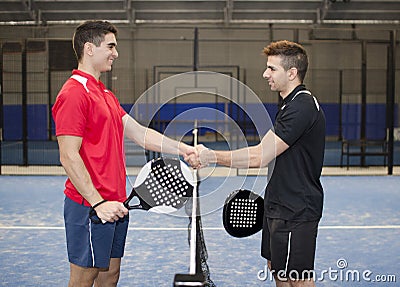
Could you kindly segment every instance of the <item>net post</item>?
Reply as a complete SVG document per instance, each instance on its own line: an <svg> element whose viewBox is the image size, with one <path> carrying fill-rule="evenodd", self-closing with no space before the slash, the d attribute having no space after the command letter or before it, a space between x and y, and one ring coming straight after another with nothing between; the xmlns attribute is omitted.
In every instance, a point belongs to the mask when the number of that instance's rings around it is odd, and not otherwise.
<svg viewBox="0 0 400 287"><path fill-rule="evenodd" d="M205 285L205 278L203 274L201 273L197 273L199 274L175 274L174 281L174 287L194 286L199 287L204 287Z"/></svg>
<svg viewBox="0 0 400 287"><path fill-rule="evenodd" d="M194 183L193 194L193 203L191 213L191 219L190 224L191 228L190 233L190 267L189 274L175 274L173 287L194 286L203 287L215 287L215 284L210 280L208 271L205 273L203 268L205 263L206 258L201 258L201 253L204 257L205 247L197 243L203 242L202 236L201 217L198 211L201 208L198 200L198 181L197 170L193 168L193 179ZM195 147L198 143L198 135L197 120L195 120L193 132L193 144Z"/></svg>
<svg viewBox="0 0 400 287"><path fill-rule="evenodd" d="M193 169L193 180L194 184L193 188L193 192L192 199L193 197L192 214L191 234L190 241L190 266L189 273L193 275L194 274L196 274L196 265L197 259L196 261L197 245L197 224L198 226L197 219L197 200L198 196L197 187L197 170ZM197 119L194 124L193 134L194 142L194 146L198 145L197 144L197 132L198 134L197 125Z"/></svg>

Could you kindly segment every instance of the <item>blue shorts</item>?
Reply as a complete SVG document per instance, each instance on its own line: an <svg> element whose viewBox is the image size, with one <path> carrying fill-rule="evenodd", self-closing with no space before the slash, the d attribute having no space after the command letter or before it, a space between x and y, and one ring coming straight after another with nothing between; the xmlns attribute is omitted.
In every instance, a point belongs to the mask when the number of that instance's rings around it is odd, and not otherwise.
<svg viewBox="0 0 400 287"><path fill-rule="evenodd" d="M89 218L89 207L77 203L65 196L64 207L64 216L68 254L69 262L82 267L94 267L108 269L111 258L122 258L123 256L129 221L129 217L126 216L118 221L112 223L108 222L104 224L94 224Z"/></svg>

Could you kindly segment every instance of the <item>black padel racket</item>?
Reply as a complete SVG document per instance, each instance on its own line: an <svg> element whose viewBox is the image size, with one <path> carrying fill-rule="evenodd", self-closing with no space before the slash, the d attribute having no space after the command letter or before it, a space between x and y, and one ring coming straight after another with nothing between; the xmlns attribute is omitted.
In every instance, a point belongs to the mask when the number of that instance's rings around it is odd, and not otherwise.
<svg viewBox="0 0 400 287"><path fill-rule="evenodd" d="M136 209L149 210L157 212L166 213L174 212L184 206L188 199L192 197L193 192L193 188L195 184L190 170L187 165L178 159L170 158L158 158L147 163L140 171L136 179L131 193L124 203L125 207L130 210ZM130 202L136 196L140 203L131 205Z"/></svg>
<svg viewBox="0 0 400 287"><path fill-rule="evenodd" d="M185 205L188 199L192 196L195 183L189 167L179 159L171 158L159 158L150 161L143 166L135 180L132 190L129 196L123 203L128 210L139 209L162 213L170 213L176 211ZM95 211L92 207L90 210L90 217L94 223L100 223ZM137 199L135 204L131 204L132 199Z"/></svg>
<svg viewBox="0 0 400 287"><path fill-rule="evenodd" d="M223 210L223 224L227 233L234 237L247 237L252 235L261 230L263 226L264 204L263 198L251 191L242 189L233 192L229 195L225 202Z"/></svg>

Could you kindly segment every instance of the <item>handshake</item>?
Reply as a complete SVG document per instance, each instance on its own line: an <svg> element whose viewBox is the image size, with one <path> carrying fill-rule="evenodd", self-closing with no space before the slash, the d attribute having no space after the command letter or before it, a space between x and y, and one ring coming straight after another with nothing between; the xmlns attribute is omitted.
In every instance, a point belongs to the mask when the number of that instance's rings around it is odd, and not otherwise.
<svg viewBox="0 0 400 287"><path fill-rule="evenodd" d="M201 144L200 144L185 153L184 158L185 161L193 168L197 169L208 166L211 163L216 163L217 161L216 155L214 151L208 148Z"/></svg>

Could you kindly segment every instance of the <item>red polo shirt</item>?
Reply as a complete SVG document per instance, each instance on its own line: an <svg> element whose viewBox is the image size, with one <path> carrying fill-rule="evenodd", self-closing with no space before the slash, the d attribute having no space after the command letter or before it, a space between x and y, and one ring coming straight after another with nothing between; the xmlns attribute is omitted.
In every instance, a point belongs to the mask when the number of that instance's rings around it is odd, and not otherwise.
<svg viewBox="0 0 400 287"><path fill-rule="evenodd" d="M56 136L67 135L82 137L82 144L79 152L90 175L94 185L104 199L108 200L125 201L126 195L125 162L124 153L123 130L122 118L126 113L122 108L114 94L106 88L102 82L97 80L92 76L83 72L78 70L74 70L70 79L66 81L58 95L52 110L56 128ZM89 205L68 179L65 185L65 191L66 196L79 203L83 203Z"/></svg>

